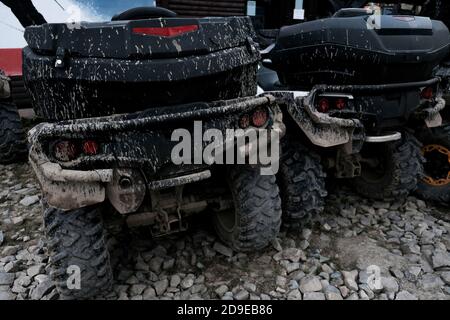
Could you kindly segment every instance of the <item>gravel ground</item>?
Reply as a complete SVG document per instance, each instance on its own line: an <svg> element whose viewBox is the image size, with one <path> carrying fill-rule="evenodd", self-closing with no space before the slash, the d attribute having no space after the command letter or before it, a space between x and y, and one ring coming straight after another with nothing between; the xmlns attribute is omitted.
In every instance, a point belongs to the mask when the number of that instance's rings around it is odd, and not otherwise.
<svg viewBox="0 0 450 320"><path fill-rule="evenodd" d="M112 232L118 228L110 227L111 234L117 234L109 240L115 273L115 283L112 293L105 299L186 299L263 300L278 299L305 300L380 299L385 300L450 299L450 236L449 209L435 207L413 197L401 202L375 202L363 199L344 189L330 194L326 210L309 228L298 233L282 232L278 240L269 248L262 252L247 254L236 254L219 242L208 225L195 221L188 233L155 240L142 231ZM43 233L39 191L29 165L0 166L0 296L0 300L25 299L58 299L58 295L50 278Z"/></svg>

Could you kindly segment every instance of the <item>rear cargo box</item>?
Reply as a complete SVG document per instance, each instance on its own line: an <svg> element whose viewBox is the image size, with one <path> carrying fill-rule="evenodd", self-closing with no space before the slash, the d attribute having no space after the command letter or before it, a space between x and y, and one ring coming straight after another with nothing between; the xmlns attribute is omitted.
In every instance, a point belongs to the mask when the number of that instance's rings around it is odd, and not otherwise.
<svg viewBox="0 0 450 320"><path fill-rule="evenodd" d="M449 52L450 44L450 35L448 30L442 22L434 21L424 17L398 16L371 16L367 15L354 17L335 17L282 28L275 47L272 51L271 56L274 68L278 72L281 82L290 87L310 87L316 84L375 84L420 81L428 79L432 76L432 71Z"/></svg>
<svg viewBox="0 0 450 320"><path fill-rule="evenodd" d="M250 20L245 17L205 18L200 19L180 18L155 19L98 23L82 23L78 29L64 24L48 24L28 28L24 34L29 46L24 49L24 78L31 92L35 109L38 115L48 120L60 120L101 116L138 111L152 107L201 101L211 101L256 95L256 74L259 54L253 40L255 34Z"/></svg>

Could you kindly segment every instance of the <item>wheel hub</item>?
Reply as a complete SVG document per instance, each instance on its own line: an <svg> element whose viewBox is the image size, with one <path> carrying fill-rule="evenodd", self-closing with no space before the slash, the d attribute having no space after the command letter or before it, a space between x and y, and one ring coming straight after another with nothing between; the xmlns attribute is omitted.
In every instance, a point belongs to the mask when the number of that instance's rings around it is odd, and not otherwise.
<svg viewBox="0 0 450 320"><path fill-rule="evenodd" d="M435 186L444 186L450 184L450 150L442 145L435 144L431 144L423 147L422 152L424 156L427 160L427 164L425 166L425 177L423 178L424 182L430 185Z"/></svg>

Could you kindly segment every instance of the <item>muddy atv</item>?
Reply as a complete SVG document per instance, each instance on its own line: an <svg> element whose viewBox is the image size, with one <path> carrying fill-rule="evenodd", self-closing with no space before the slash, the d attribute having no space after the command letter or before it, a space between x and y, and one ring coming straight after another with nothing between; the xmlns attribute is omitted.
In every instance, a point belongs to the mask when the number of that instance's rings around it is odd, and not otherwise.
<svg viewBox="0 0 450 320"><path fill-rule="evenodd" d="M442 94L447 106L441 113L442 122L442 126L431 128L421 125L417 126L415 135L419 141L423 144L422 153L426 161L424 169L424 176L420 181L416 192L418 196L422 197L423 199L438 202L444 204L450 203L450 111L448 107L450 100L450 55L440 66L436 71L436 75L442 79Z"/></svg>
<svg viewBox="0 0 450 320"><path fill-rule="evenodd" d="M111 266L104 236L104 222L110 217L119 215L130 228L143 227L156 237L186 230L189 216L207 211L220 239L236 251L252 251L264 248L277 236L281 222L281 202L275 176L261 174L264 164L258 162L251 165L221 165L219 161L202 161L202 153L209 145L202 134L212 128L215 135L226 135L229 129L235 129L245 134L266 129L283 137L284 127L275 96L268 94L256 95L256 74L260 55L253 41L254 33L250 20L245 17L219 18L176 18L173 12L156 8L139 8L124 12L106 23L81 23L78 29L62 24L47 24L26 29L25 37L29 46L24 49L24 72L27 85L32 93L36 113L48 121L30 130L30 160L41 186L45 203L44 220L54 279L61 298L89 298L108 290L112 280ZM214 138L215 146L231 151L231 159L248 157L250 150L272 144L272 140L250 139L240 148L234 136L221 142ZM81 269L81 290L71 290L67 284L67 268L74 265ZM173 138L175 130L195 137L199 134L200 142L195 141L181 152L175 151L179 141ZM188 160L180 162L174 160L174 154Z"/></svg>
<svg viewBox="0 0 450 320"><path fill-rule="evenodd" d="M363 9L346 9L337 13L334 17L282 28L275 44L262 52L264 60L259 79L260 91L282 96L290 102L284 117L288 133L286 141L291 141L283 151L286 161L280 164L286 174L279 177L285 216L295 222L303 222L304 218L315 214L323 205L325 194L325 174L341 179L347 179L357 192L368 198L381 199L404 197L414 191L423 172L423 159L421 145L414 136L415 128L419 125L433 128L441 126L440 114L445 108L441 87L441 78L433 76L433 70L449 52L449 32L443 23L422 17L376 16L376 22L372 11ZM411 36L417 37L418 41L411 47ZM380 24L375 28L371 25L371 20Z"/></svg>

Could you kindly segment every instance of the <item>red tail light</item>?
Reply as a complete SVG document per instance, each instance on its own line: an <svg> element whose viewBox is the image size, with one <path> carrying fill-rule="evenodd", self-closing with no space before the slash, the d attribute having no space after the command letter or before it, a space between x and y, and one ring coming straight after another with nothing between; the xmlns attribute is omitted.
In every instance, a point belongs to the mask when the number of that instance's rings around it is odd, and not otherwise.
<svg viewBox="0 0 450 320"><path fill-rule="evenodd" d="M329 111L330 107L330 103L328 99L324 98L323 98L319 100L318 107L318 111L322 113L325 113Z"/></svg>
<svg viewBox="0 0 450 320"><path fill-rule="evenodd" d="M153 27L133 28L132 30L134 34L137 34L149 36L170 37L181 36L179 35L185 34L191 32L197 31L199 27L196 25L185 25L187 26L167 27Z"/></svg>
<svg viewBox="0 0 450 320"><path fill-rule="evenodd" d="M88 140L83 143L83 150L84 154L92 156L97 154L99 149L99 147L97 142L90 140Z"/></svg>
<svg viewBox="0 0 450 320"><path fill-rule="evenodd" d="M434 91L432 87L426 87L426 88L422 90L421 94L421 98L423 99L427 99L428 100L432 99L434 95Z"/></svg>
<svg viewBox="0 0 450 320"><path fill-rule="evenodd" d="M268 119L268 115L267 110L260 108L262 109L258 109L253 113L252 118L252 122L254 126L259 128L260 127L264 126L267 123Z"/></svg>
<svg viewBox="0 0 450 320"><path fill-rule="evenodd" d="M345 99L343 98L339 98L335 101L335 105L336 109L340 110L344 110L347 106L347 103Z"/></svg>
<svg viewBox="0 0 450 320"><path fill-rule="evenodd" d="M78 150L75 144L71 141L60 141L55 144L54 149L54 155L57 160L65 162L75 160L78 155Z"/></svg>

